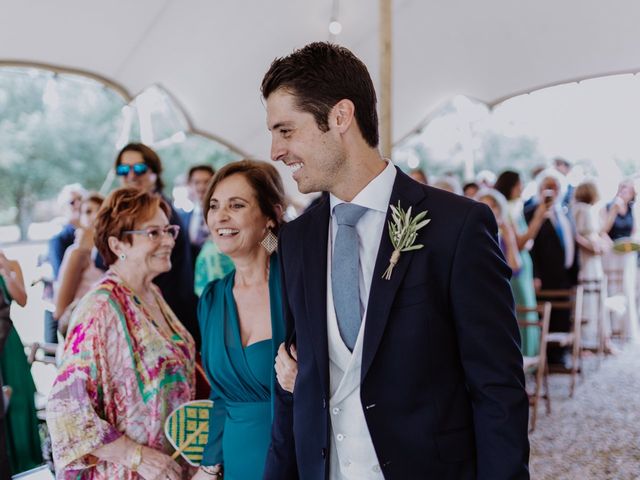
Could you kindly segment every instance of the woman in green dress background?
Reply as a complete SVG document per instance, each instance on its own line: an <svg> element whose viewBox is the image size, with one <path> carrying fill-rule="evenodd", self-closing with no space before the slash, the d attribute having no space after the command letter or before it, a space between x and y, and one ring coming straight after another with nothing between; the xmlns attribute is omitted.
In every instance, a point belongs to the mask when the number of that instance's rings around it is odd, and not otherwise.
<svg viewBox="0 0 640 480"><path fill-rule="evenodd" d="M42 464L42 454L34 398L36 390L35 386L21 340L9 317L9 311L12 300L22 307L26 304L27 298L22 272L18 262L9 259L0 251L0 331L0 363L0 373L3 385L10 387L11 393L6 415L0 425L4 423L8 461L8 465L0 465L0 479L8 472L14 475Z"/></svg>
<svg viewBox="0 0 640 480"><path fill-rule="evenodd" d="M275 251L284 205L284 193L280 176L272 165L262 162L244 160L225 166L216 173L204 198L203 211L213 239L220 251L232 259L236 269L223 278L212 282L204 289L199 302L198 315L202 337L202 362L211 385L211 398L214 402L210 418L209 439L200 468L193 479L215 479L224 471L224 480L250 480L262 478L271 431L273 393L276 381L273 365L279 346L284 340L284 323L282 315L280 273Z"/></svg>
<svg viewBox="0 0 640 480"><path fill-rule="evenodd" d="M508 170L501 173L496 181L494 188L504 195L508 203L508 215L516 234L516 241L520 254L520 270L511 277L511 285L516 305L533 309L536 305L536 296L533 275L533 264L529 251L540 228L546 218L549 205L541 202L528 226L523 213L523 205L521 197L523 188L520 176L517 172ZM522 353L526 356L533 356L538 354L539 346L539 330L532 328L526 328L521 331L522 339ZM527 314L527 320L536 321L537 317L535 313Z"/></svg>

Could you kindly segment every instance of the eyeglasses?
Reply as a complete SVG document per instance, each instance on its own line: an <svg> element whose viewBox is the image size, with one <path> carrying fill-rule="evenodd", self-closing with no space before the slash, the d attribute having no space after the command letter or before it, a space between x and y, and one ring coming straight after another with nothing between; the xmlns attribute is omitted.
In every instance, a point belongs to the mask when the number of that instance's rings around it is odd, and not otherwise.
<svg viewBox="0 0 640 480"><path fill-rule="evenodd" d="M128 230L121 232L124 234L133 234L146 235L150 240L155 241L159 241L163 237L167 236L171 236L175 240L178 235L180 230L180 226L176 225L168 225L164 227L149 227L145 229L137 230Z"/></svg>
<svg viewBox="0 0 640 480"><path fill-rule="evenodd" d="M121 176L127 176L132 168L135 175L138 176L144 175L149 169L148 165L142 162L133 165L121 164L116 167L116 175Z"/></svg>

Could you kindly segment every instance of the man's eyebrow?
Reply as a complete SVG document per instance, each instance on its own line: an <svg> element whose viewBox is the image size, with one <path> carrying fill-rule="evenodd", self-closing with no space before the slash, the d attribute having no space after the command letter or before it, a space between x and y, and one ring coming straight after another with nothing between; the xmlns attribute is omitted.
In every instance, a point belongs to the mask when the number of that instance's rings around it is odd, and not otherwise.
<svg viewBox="0 0 640 480"><path fill-rule="evenodd" d="M290 124L291 123L287 121L283 121L277 123L270 128L269 127L270 132L272 130L276 130L284 126L286 126Z"/></svg>

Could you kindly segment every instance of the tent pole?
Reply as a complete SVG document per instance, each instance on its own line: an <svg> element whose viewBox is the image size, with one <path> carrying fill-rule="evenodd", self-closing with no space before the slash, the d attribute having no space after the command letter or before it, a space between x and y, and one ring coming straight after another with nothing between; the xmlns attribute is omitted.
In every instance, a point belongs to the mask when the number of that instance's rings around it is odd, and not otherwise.
<svg viewBox="0 0 640 480"><path fill-rule="evenodd" d="M380 23L379 27L380 49L380 145L382 155L386 158L391 158L392 142L392 43L392 0L380 0Z"/></svg>

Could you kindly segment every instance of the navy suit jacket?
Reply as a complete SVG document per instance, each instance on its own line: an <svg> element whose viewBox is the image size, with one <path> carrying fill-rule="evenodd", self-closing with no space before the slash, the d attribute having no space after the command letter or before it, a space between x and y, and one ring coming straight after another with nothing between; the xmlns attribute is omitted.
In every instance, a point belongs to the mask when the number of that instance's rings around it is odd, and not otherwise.
<svg viewBox="0 0 640 480"><path fill-rule="evenodd" d="M398 170L390 201L416 213L427 210L431 222L420 231L417 241L425 248L403 253L389 280L381 278L393 251L386 227L382 236L371 287L364 336L360 395L365 417L381 469L386 479L528 479L528 400L524 387L519 334L509 282L510 274L497 242L497 226L491 211L485 205L417 183ZM283 301L289 341L297 344L298 372L293 396L279 388L276 393L272 440L265 468L265 479L323 480L327 478L330 435L326 293L328 232L330 217L329 202L325 201L282 228L280 243L283 284Z"/></svg>

